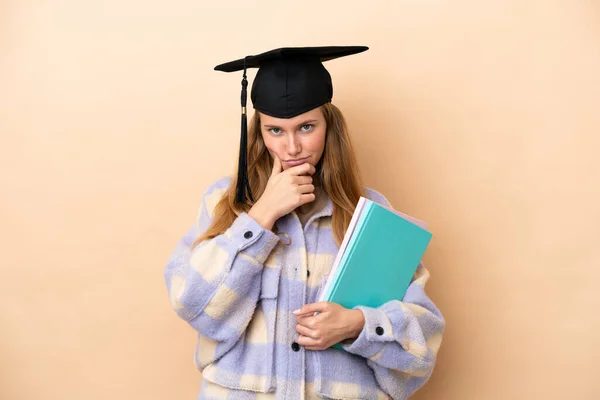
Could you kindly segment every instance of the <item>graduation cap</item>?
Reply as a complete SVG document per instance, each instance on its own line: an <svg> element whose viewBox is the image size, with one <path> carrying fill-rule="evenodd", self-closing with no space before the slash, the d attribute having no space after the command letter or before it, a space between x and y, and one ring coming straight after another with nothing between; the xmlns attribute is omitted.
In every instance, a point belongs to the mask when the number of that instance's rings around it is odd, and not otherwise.
<svg viewBox="0 0 600 400"><path fill-rule="evenodd" d="M331 101L333 94L332 78L322 63L337 58L355 54L368 50L366 46L329 46L327 47L307 47L281 48L218 65L214 69L219 71L228 72L243 71L241 98L242 109L240 146L236 195L235 201L242 204L246 203L246 195L254 202L248 181L247 160L247 117L246 112L247 88L248 84L246 74L247 68L259 68L253 83L251 91L251 99L255 110L270 116L278 118L291 118L311 110Z"/></svg>

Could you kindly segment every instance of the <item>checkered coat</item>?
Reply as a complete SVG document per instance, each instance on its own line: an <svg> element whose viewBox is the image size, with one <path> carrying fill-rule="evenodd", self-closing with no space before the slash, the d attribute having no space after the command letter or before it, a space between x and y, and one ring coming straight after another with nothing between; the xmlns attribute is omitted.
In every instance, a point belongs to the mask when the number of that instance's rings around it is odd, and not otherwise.
<svg viewBox="0 0 600 400"><path fill-rule="evenodd" d="M365 316L365 325L358 338L343 345L346 351L335 349L309 351L297 345L296 318L291 312L306 304L317 302L339 248L334 240L331 227L332 204L331 200L302 226L296 214L292 212L277 221L278 230L287 234L291 241L265 229L245 213L240 214L228 230L213 239L204 241L191 251L191 244L211 223L215 206L230 184L231 178L222 178L211 185L204 193L196 222L178 243L167 264L164 274L172 307L198 334L194 360L203 377L198 399L381 399L406 399L427 381L433 370L444 327L444 318L425 292L425 285L429 277L427 269L421 263L402 301L391 301L377 308L357 306ZM389 206L384 196L374 190L366 188L367 198Z"/></svg>

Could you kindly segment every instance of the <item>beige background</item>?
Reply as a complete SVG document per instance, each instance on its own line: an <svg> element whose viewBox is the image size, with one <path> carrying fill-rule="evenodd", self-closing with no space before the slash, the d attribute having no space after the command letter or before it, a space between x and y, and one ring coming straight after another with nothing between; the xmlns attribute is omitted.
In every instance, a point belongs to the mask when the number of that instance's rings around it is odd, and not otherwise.
<svg viewBox="0 0 600 400"><path fill-rule="evenodd" d="M335 102L347 115L367 185L386 193L397 209L428 221L435 236L424 260L432 272L429 293L447 318L447 330L434 375L415 399L600 399L600 249L600 163L598 159L600 118L600 4L596 1L384 1L366 6L364 2L326 1L297 3L240 1L233 2L110 0L99 1L54 0L0 1L0 157L2 200L0 207L0 399L195 399L200 379L192 364L194 332L170 310L162 273L170 252L194 219L202 191L213 180L233 171L238 141L240 76L211 71L215 64L281 46L360 44L372 47L367 53L326 63L334 78Z"/></svg>

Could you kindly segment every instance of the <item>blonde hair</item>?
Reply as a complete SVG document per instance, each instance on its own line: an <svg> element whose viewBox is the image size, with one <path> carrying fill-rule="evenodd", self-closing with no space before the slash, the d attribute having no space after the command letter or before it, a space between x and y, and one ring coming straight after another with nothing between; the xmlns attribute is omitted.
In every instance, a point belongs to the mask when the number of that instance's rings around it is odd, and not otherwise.
<svg viewBox="0 0 600 400"><path fill-rule="evenodd" d="M316 167L316 171L313 177L314 184L319 187L331 198L333 207L332 214L332 230L335 240L339 247L351 219L356 206L361 196L365 196L365 192L351 141L348 132L345 120L340 110L334 105L329 102L320 107L327 125L327 130L323 155ZM264 191L272 170L273 160L266 147L262 138L260 117L259 113L255 112L250 122L248 132L248 181L255 201L241 204L235 202L237 175L235 174L228 188L214 208L214 218L208 229L197 238L192 245L192 249L201 242L215 237L225 232L242 212L248 212Z"/></svg>

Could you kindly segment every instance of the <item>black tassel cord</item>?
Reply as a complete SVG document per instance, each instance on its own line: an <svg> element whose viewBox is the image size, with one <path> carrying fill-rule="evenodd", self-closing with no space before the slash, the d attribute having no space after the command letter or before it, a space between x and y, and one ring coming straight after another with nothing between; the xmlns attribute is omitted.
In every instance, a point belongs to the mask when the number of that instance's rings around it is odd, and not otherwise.
<svg viewBox="0 0 600 400"><path fill-rule="evenodd" d="M241 119L241 126L240 147L238 167L238 173L236 191L236 202L240 204L246 204L246 190L248 195L248 196L252 202L254 201L249 184L248 179L247 152L247 116L246 112L247 94L247 88L248 84L246 72L245 58L244 61L244 70L242 82L241 101L242 110Z"/></svg>

